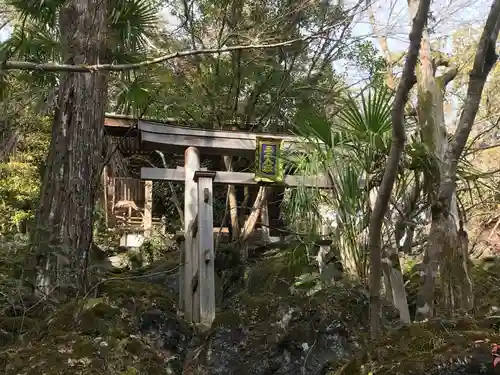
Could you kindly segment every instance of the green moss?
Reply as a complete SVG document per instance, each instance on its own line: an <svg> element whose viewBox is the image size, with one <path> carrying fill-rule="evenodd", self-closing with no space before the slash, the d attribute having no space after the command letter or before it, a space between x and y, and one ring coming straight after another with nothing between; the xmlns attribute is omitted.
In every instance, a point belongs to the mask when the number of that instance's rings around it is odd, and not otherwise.
<svg viewBox="0 0 500 375"><path fill-rule="evenodd" d="M236 311L229 309L227 310L218 312L215 317L214 326L218 326L222 327L233 328L240 326L242 320L239 313Z"/></svg>
<svg viewBox="0 0 500 375"><path fill-rule="evenodd" d="M133 337L128 337L130 338L124 339L124 343L123 345L126 351L132 354L134 354L138 355L142 352L144 344L137 338Z"/></svg>
<svg viewBox="0 0 500 375"><path fill-rule="evenodd" d="M100 289L100 292L111 300L118 304L128 301L133 299L138 306L149 306L154 303L160 310L176 313L175 303L175 299L167 293L163 286L145 282L125 280L113 280L104 283Z"/></svg>
<svg viewBox="0 0 500 375"><path fill-rule="evenodd" d="M50 335L37 342L32 342L28 345L13 346L0 353L0 367L6 369L4 375L17 375L21 374L32 375L47 374L70 375L119 375L132 373L152 375L162 375L170 374L173 367L178 367L177 363L171 363L139 337L129 337L120 340L110 335L90 336L79 333L61 333L54 335Z"/></svg>
<svg viewBox="0 0 500 375"><path fill-rule="evenodd" d="M88 338L83 336L79 336L75 338L73 345L73 350L75 354L79 357L93 357L96 353L96 349L93 342Z"/></svg>
<svg viewBox="0 0 500 375"><path fill-rule="evenodd" d="M311 271L311 266L295 261L293 250L288 251L280 256L265 259L254 264L250 265L246 273L246 289L249 294L254 295L260 295L270 293L282 296L288 296L290 287L294 281L294 278L300 275Z"/></svg>
<svg viewBox="0 0 500 375"><path fill-rule="evenodd" d="M488 354L492 348L484 341L497 342L500 336L497 332L481 329L475 321L464 319L455 321L432 321L420 324L415 324L393 332L387 335L344 365L341 371L327 373L333 375L357 375L365 374L370 371L378 375L399 375L420 374L436 365L455 359L466 357L472 349L477 350L483 350Z"/></svg>
<svg viewBox="0 0 500 375"><path fill-rule="evenodd" d="M12 333L17 334L29 331L37 326L38 322L34 319L28 317L18 316L16 317L4 317L0 318L0 329Z"/></svg>

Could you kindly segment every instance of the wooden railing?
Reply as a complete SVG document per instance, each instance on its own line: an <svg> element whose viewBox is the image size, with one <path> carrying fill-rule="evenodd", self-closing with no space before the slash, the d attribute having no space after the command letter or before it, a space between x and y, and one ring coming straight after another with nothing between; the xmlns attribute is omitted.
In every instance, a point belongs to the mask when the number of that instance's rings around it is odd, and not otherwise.
<svg viewBox="0 0 500 375"><path fill-rule="evenodd" d="M115 193L115 202L122 201L133 201L140 207L144 203L145 199L145 185L144 181L137 179L126 177L112 177Z"/></svg>

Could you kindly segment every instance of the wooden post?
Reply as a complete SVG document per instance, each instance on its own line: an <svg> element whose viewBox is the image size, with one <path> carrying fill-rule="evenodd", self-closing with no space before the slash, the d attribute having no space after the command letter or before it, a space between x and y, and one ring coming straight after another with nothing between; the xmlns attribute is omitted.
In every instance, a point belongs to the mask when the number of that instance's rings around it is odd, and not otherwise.
<svg viewBox="0 0 500 375"><path fill-rule="evenodd" d="M111 213L114 214L114 212L116 201L116 177L113 176L110 181L111 199Z"/></svg>
<svg viewBox="0 0 500 375"><path fill-rule="evenodd" d="M326 259L327 255L330 251L330 244L322 243L321 243L316 257L318 264L320 274L323 273L325 263L324 262ZM329 233L330 227L329 222L327 222L324 218L321 223L320 233L321 237L320 235L322 241L326 240Z"/></svg>
<svg viewBox="0 0 500 375"><path fill-rule="evenodd" d="M145 183L145 195L144 214L143 219L144 237L148 239L151 235L152 229L152 210L153 188L153 182L148 179Z"/></svg>
<svg viewBox="0 0 500 375"><path fill-rule="evenodd" d="M184 209L184 234L185 238L184 247L185 252L184 263L184 316L186 320L197 322L199 319L199 308L194 307L195 300L194 296L197 288L193 288L196 286L193 282L197 275L198 267L198 254L196 243L196 234L194 230L198 208L198 188L197 183L194 179L194 174L200 167L200 158L199 151L193 147L188 147L185 152L185 166L184 164L185 180Z"/></svg>
<svg viewBox="0 0 500 375"><path fill-rule="evenodd" d="M109 210L108 203L108 168L106 165L103 167L102 178L103 198L104 213L105 223L105 227L108 228L108 208Z"/></svg>
<svg viewBox="0 0 500 375"><path fill-rule="evenodd" d="M185 237L183 231L178 231L176 234L175 239L179 249L180 255L179 278L179 289L178 306L178 310L184 312L185 300L184 295L185 291L184 290L185 270L184 266L185 258Z"/></svg>
<svg viewBox="0 0 500 375"><path fill-rule="evenodd" d="M199 171L194 174L195 179L198 183L198 240L199 280L199 286L198 286L200 302L200 322L209 327L211 326L215 318L215 273L214 266L215 260L213 230L213 180L216 176L216 172Z"/></svg>
<svg viewBox="0 0 500 375"><path fill-rule="evenodd" d="M270 237L269 219L268 202L267 197L262 206L260 214L261 232L262 240L264 244L267 244L271 242Z"/></svg>

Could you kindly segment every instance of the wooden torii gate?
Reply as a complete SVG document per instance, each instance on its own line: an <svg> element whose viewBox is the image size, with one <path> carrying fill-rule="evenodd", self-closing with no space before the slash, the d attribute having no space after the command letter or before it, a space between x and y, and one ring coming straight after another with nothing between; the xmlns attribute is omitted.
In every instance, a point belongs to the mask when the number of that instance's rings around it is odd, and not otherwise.
<svg viewBox="0 0 500 375"><path fill-rule="evenodd" d="M141 168L141 180L162 180L185 184L184 217L184 231L176 237L181 245L181 260L179 294L179 309L184 312L184 317L188 320L210 326L215 318L215 262L213 228L213 184L234 185L258 185L254 178L254 173L219 171L208 171L200 166L200 152L223 155L255 155L258 137L263 136L268 139L284 140L284 150L292 148L300 141L297 137L283 136L276 136L233 131L213 131L179 127L143 121L139 121L138 127L143 145L152 148L172 151L185 150L184 168L171 169L155 168ZM330 188L328 177L307 177L286 175L283 180L284 185L291 187L302 185L319 188Z"/></svg>

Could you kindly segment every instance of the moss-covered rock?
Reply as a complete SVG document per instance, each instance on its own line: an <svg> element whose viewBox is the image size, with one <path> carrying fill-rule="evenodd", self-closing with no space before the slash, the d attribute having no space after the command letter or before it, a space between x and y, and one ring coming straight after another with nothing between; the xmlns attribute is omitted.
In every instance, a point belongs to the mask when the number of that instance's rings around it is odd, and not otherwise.
<svg viewBox="0 0 500 375"><path fill-rule="evenodd" d="M0 359L5 375L38 375L42 374L73 375L96 375L105 374L114 375L131 374L157 375L178 374L179 360L174 354L166 356L141 338L133 336L120 339L105 335L101 336L91 336L73 333L62 334L50 336L39 342L33 342L28 345L13 347L1 353ZM134 344L130 345L131 340Z"/></svg>
<svg viewBox="0 0 500 375"><path fill-rule="evenodd" d="M98 297L70 302L60 307L49 317L41 322L35 322L31 319L7 318L0 320L0 329L10 331L22 330L21 322L28 327L36 324L40 327L35 334L29 335L7 347L0 353L0 373L7 375L49 375L80 374L91 375L95 374L120 375L127 374L146 375L181 374L182 363L185 349L191 336L190 326L177 316L174 300L160 285L124 278L103 282L99 288Z"/></svg>
<svg viewBox="0 0 500 375"><path fill-rule="evenodd" d="M347 283L340 283L318 292L312 295L293 287L296 276L312 271L307 265L290 262L289 258L276 256L268 257L264 256L261 260L249 265L243 272L243 287L229 299L217 314L212 331L206 337L193 343L192 349L193 353L201 347L201 354L186 362L184 374L212 374L216 375L245 374L263 375L268 374L319 374L327 362L340 360L349 354L352 348L366 341L364 332L368 332L368 295L363 288ZM389 318L394 317L394 310L386 307L385 312Z"/></svg>
<svg viewBox="0 0 500 375"><path fill-rule="evenodd" d="M218 255L217 273L224 293L212 328L195 335L191 326L178 316L176 304L177 261L176 257L101 282L95 290L96 296L54 307L35 302L24 313L16 308L0 319L0 342L5 345L0 351L0 373L8 375L57 374L155 375L159 374L212 375L266 375L270 374L339 375L384 375L412 374L420 375L493 374L491 343L500 341L495 306L499 304L500 290L496 282L500 267L492 266L478 268L471 274L477 285L477 314L488 319L477 320L433 321L396 330L393 323L397 317L395 309L387 305L383 309L384 325L389 333L376 344L368 344L368 317L369 297L365 288L347 281L337 282L314 292L309 287L317 282L311 268L289 251L266 252L243 268L231 250ZM297 276L309 275L312 285L298 286ZM480 368L487 372L470 372Z"/></svg>
<svg viewBox="0 0 500 375"><path fill-rule="evenodd" d="M402 328L388 334L381 340L368 346L368 349L360 350L355 358L345 363L341 370L337 369L338 363L333 364L334 370L325 373L328 375L365 375L370 373L380 375L456 375L497 374L499 369L493 369L493 357L491 353L492 343L499 342L500 334L495 330L490 329L490 324L486 321L475 321L471 319L464 319L452 321L445 321L435 320Z"/></svg>

